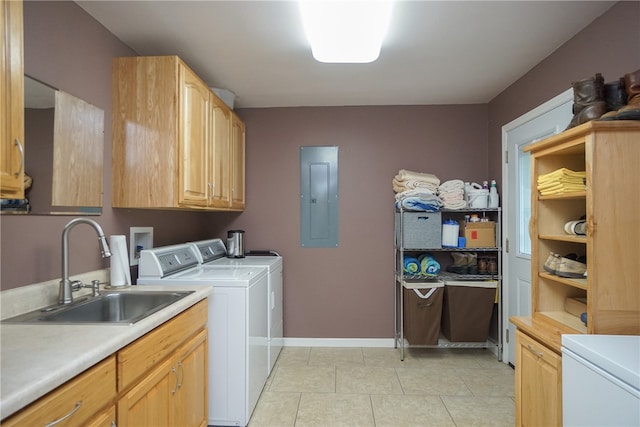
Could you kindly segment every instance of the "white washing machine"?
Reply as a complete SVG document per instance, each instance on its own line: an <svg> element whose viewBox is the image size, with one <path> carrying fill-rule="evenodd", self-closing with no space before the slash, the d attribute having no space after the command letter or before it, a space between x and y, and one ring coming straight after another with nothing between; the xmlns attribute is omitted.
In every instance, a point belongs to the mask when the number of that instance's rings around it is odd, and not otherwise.
<svg viewBox="0 0 640 427"><path fill-rule="evenodd" d="M211 239L192 243L196 248L201 263L203 267L217 268L221 266L246 267L257 267L266 268L269 276L268 285L268 336L269 356L268 375L271 373L283 345L283 258L275 252L271 251L266 252L262 251L258 256L250 252L243 258L226 258L227 252L224 244L221 239Z"/></svg>
<svg viewBox="0 0 640 427"><path fill-rule="evenodd" d="M268 274L264 268L240 268L229 266L214 269L201 267L194 245L182 244L140 251L138 285L186 284L194 283L213 286L214 290L209 298L208 327L208 425L219 426L247 426L267 378L269 353L268 348L268 315L267 311L268 287Z"/></svg>

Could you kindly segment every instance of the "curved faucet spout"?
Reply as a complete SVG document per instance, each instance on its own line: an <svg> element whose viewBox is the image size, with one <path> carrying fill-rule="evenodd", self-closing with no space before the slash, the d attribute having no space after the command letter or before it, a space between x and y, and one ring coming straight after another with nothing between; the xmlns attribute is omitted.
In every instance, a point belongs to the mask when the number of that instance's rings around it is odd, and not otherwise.
<svg viewBox="0 0 640 427"><path fill-rule="evenodd" d="M103 231L100 225L94 220L86 218L76 218L67 223L63 230L62 237L62 277L60 282L59 303L66 304L73 302L72 291L72 283L69 277L69 236L70 230L79 224L84 223L93 227L97 234L101 249L101 254L103 258L107 258L111 256L111 253Z"/></svg>

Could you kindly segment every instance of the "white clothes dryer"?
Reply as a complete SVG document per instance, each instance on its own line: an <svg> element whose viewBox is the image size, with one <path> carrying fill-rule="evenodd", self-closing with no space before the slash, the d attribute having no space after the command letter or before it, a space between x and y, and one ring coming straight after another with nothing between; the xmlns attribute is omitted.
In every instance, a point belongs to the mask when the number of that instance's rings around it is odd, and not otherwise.
<svg viewBox="0 0 640 427"><path fill-rule="evenodd" d="M269 358L268 345L268 315L266 302L268 298L268 274L264 268L254 268L227 266L213 269L201 267L194 245L182 244L140 251L138 285L179 284L191 284L210 285L215 289L209 298L208 325L208 425L219 426L247 426L267 378Z"/></svg>
<svg viewBox="0 0 640 427"><path fill-rule="evenodd" d="M269 360L268 376L272 370L283 346L283 258L275 251L247 252L244 258L226 258L227 252L222 239L211 239L190 243L195 246L199 260L203 267L217 268L221 266L246 267L255 267L266 268L268 275L268 323L269 327L268 334Z"/></svg>

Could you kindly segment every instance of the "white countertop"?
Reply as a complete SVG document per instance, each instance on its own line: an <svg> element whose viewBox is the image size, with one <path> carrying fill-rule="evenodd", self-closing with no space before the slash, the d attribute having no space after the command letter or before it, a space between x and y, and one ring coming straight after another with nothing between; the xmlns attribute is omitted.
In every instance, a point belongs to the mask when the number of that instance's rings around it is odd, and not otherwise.
<svg viewBox="0 0 640 427"><path fill-rule="evenodd" d="M17 324L0 323L0 419L7 417L95 364L210 295L214 288L207 286L166 286L156 286L132 287L127 290L142 291L162 290L181 291L193 290L195 292L132 325L110 324L106 325L88 324L83 325Z"/></svg>

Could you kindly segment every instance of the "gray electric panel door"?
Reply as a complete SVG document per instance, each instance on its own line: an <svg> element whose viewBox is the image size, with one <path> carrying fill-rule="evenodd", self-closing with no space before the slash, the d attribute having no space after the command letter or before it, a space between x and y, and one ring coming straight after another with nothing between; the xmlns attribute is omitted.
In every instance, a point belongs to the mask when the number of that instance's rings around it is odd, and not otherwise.
<svg viewBox="0 0 640 427"><path fill-rule="evenodd" d="M305 146L300 148L300 246L305 247L338 247L338 146Z"/></svg>

